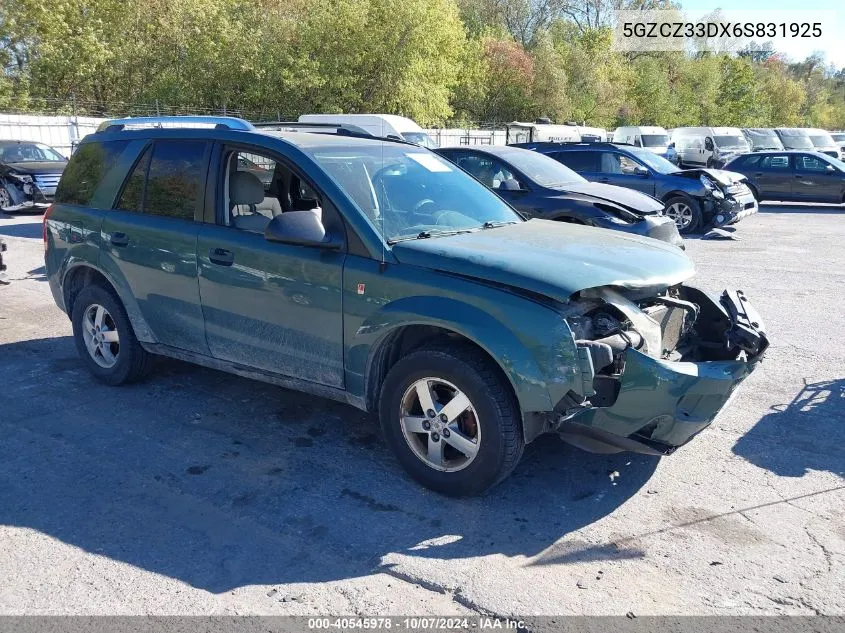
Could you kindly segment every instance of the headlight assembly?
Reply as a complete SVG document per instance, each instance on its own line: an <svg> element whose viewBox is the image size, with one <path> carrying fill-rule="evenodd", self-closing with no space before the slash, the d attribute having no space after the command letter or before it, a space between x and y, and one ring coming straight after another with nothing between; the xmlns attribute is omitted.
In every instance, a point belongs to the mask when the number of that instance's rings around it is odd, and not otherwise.
<svg viewBox="0 0 845 633"><path fill-rule="evenodd" d="M11 172L7 174L7 176L23 184L29 184L33 183L33 177L28 174L19 174Z"/></svg>
<svg viewBox="0 0 845 633"><path fill-rule="evenodd" d="M700 181L702 184L714 198L719 199L724 199L725 197L724 192L709 178L705 175L703 173L700 177Z"/></svg>

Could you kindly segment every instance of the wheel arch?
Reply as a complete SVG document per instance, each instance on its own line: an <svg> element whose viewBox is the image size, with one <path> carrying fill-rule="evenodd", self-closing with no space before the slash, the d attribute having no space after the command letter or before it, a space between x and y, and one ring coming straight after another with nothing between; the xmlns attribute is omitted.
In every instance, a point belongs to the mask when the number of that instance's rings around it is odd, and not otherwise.
<svg viewBox="0 0 845 633"><path fill-rule="evenodd" d="M366 410L377 410L382 385L390 368L407 353L429 343L446 342L451 344L468 346L479 351L504 377L514 396L522 417L525 442L530 441L544 430L545 418L535 413L552 411L553 406L548 377L530 351L506 326L484 311L454 299L426 297L423 302L414 302L412 297L395 303L412 302L414 306L423 306L427 314L416 314L414 319L405 311L413 307L406 304L389 311L379 311L358 329L359 334L348 348L347 383L349 390L360 393ZM462 320L448 320L448 315L456 312L462 316ZM377 331L370 330L368 323L376 327Z"/></svg>
<svg viewBox="0 0 845 633"><path fill-rule="evenodd" d="M113 294L121 303L126 311L135 334L139 341L156 343L157 339L152 332L142 314L137 302L128 287L124 288L101 269L87 262L81 262L69 267L63 276L61 287L65 310L69 317L73 314L73 303L83 288L92 284L99 285Z"/></svg>

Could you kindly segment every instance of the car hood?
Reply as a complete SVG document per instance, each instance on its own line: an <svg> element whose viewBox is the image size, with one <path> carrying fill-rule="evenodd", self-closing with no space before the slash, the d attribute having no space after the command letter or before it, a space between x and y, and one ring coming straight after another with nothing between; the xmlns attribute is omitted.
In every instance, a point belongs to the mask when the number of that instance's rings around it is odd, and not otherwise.
<svg viewBox="0 0 845 633"><path fill-rule="evenodd" d="M665 206L654 198L636 190L602 183L585 182L583 183L569 183L553 188L557 191L575 193L620 206L639 215L659 213Z"/></svg>
<svg viewBox="0 0 845 633"><path fill-rule="evenodd" d="M746 180L746 176L740 173L725 170L705 168L699 169L689 169L672 172L672 175L694 179L699 179L702 174L706 174L711 178L721 184L727 186L741 182Z"/></svg>
<svg viewBox="0 0 845 633"><path fill-rule="evenodd" d="M37 174L61 174L68 163L59 161L35 162L28 162L13 162L5 163L5 165L11 168L17 173L34 175Z"/></svg>
<svg viewBox="0 0 845 633"><path fill-rule="evenodd" d="M565 302L575 293L590 288L609 286L629 289L644 288L663 289L689 279L694 273L693 263L680 249L668 243L611 230L546 220L534 219L525 222L462 234L401 242L393 245L393 253L401 263L443 271L525 290Z"/></svg>

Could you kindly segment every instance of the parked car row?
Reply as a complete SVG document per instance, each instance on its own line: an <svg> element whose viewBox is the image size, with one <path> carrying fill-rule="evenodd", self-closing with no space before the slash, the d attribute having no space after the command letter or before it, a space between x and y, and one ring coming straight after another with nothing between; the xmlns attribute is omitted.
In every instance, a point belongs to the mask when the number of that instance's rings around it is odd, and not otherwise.
<svg viewBox="0 0 845 633"><path fill-rule="evenodd" d="M678 247L635 234L628 214L657 219L659 204L645 194L586 183L558 162L535 151L506 147L500 152L433 151L401 140L386 140L342 130L305 133L263 129L234 118L190 117L110 121L84 139L66 168L44 220L45 269L56 304L70 317L78 353L93 376L110 385L129 383L150 372L154 355L170 356L344 402L378 414L387 443L409 474L425 486L448 495L478 494L506 477L519 461L525 445L546 432L589 451L669 454L706 428L762 358L768 345L764 323L741 291L727 291L714 298L687 284L695 269ZM595 223L600 211L627 227L624 232L524 216L494 193L537 199L537 216L546 217L546 200L557 196L576 200L584 224Z"/></svg>
<svg viewBox="0 0 845 633"><path fill-rule="evenodd" d="M520 146L549 156L566 165L589 180L637 190L658 200L665 205L665 215L673 220L681 234L688 234L706 228L730 225L758 211L758 204L743 175L715 169L681 169L654 153L642 148L623 145L595 143L583 144L531 143Z"/></svg>

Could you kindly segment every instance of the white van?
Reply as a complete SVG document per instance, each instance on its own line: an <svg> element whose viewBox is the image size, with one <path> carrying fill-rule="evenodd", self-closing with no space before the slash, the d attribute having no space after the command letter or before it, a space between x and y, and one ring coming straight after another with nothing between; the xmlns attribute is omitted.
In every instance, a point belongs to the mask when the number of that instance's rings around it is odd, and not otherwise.
<svg viewBox="0 0 845 633"><path fill-rule="evenodd" d="M408 141L429 148L436 148L437 144L432 139L419 125L409 118L396 115L382 114L307 114L299 117L299 122L306 123L316 123L347 124L356 126L376 136L385 137L392 137Z"/></svg>
<svg viewBox="0 0 845 633"><path fill-rule="evenodd" d="M750 152L750 147L741 129L733 127L680 127L673 130L671 137L678 155L680 167L697 167L720 168L730 159L739 154Z"/></svg>
<svg viewBox="0 0 845 633"><path fill-rule="evenodd" d="M645 149L671 161L677 164L677 154L671 146L670 134L664 128L657 126L625 126L615 129L612 143L630 145Z"/></svg>
<svg viewBox="0 0 845 633"><path fill-rule="evenodd" d="M582 139L578 127L574 125L562 125L542 123L513 122L506 125L506 144L537 142L580 143Z"/></svg>

